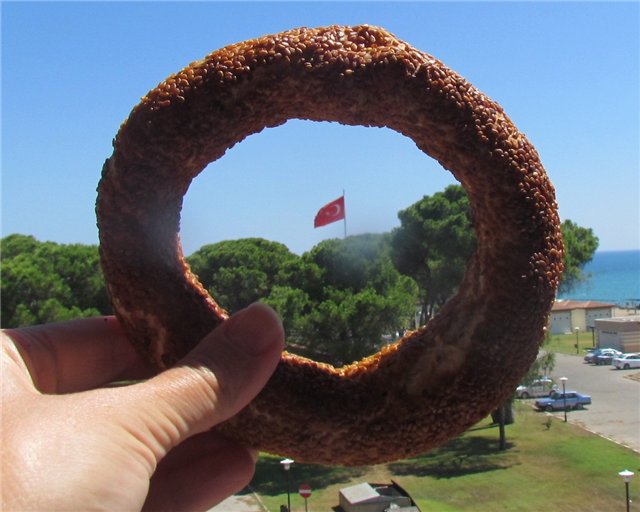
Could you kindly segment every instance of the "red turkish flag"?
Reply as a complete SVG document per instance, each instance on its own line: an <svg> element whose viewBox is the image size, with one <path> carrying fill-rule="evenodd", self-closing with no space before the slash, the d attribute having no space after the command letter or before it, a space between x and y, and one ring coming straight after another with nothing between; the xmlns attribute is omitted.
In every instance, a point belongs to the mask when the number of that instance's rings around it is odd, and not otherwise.
<svg viewBox="0 0 640 512"><path fill-rule="evenodd" d="M314 221L314 227L316 228L341 220L345 218L345 214L344 195L339 198L327 204L320 209L316 215Z"/></svg>

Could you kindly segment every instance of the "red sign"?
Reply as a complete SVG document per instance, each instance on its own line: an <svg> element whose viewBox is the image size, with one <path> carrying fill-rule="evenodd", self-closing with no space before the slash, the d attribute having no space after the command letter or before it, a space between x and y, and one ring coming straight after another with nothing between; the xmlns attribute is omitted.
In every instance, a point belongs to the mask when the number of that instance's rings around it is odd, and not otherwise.
<svg viewBox="0 0 640 512"><path fill-rule="evenodd" d="M301 484L299 487L299 493L305 500L307 499L311 496L312 492L311 491L311 487L307 484Z"/></svg>

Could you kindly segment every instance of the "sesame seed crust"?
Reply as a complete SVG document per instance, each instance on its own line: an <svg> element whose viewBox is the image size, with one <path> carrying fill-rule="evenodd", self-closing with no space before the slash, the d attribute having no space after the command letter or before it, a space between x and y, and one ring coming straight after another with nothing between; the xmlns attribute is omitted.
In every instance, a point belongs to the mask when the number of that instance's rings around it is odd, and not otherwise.
<svg viewBox="0 0 640 512"><path fill-rule="evenodd" d="M178 238L181 204L193 177L247 136L294 119L333 121L348 125L386 127L405 135L458 179L469 195L477 244L458 292L427 325L360 362L336 369L286 352L268 385L245 410L218 428L225 434L249 446L302 461L329 464L360 465L393 460L423 453L469 428L506 399L535 359L562 271L563 250L554 190L535 150L499 106L435 58L417 50L378 26L301 28L227 46L184 68L149 92L133 110L114 140L114 153L105 163L98 191L97 210L102 266L114 309L134 345L160 370L172 365L228 316L188 269Z"/></svg>

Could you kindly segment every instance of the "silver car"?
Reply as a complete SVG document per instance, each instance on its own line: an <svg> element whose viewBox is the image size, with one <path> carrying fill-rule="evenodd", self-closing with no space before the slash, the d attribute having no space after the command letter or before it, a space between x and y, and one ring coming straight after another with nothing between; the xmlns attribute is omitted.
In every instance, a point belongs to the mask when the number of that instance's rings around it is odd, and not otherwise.
<svg viewBox="0 0 640 512"><path fill-rule="evenodd" d="M515 393L517 398L521 398L525 399L533 397L544 397L548 396L552 390L557 389L557 386L550 377L541 377L536 379L527 385L521 385L517 387Z"/></svg>
<svg viewBox="0 0 640 512"><path fill-rule="evenodd" d="M614 349L608 348L603 350L597 354L593 362L597 365L608 365L612 363L613 358L623 355L623 353Z"/></svg>

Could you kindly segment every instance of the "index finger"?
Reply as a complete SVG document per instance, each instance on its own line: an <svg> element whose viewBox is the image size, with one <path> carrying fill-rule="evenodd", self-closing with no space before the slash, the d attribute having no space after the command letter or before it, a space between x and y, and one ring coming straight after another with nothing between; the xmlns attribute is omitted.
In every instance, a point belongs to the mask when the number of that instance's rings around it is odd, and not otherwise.
<svg viewBox="0 0 640 512"><path fill-rule="evenodd" d="M69 393L95 388L117 380L138 379L150 376L152 372L142 359L136 352L124 334L117 319L111 316L79 319L70 321L7 330L3 333L12 340L23 359L35 387L43 393Z"/></svg>

